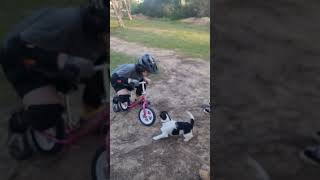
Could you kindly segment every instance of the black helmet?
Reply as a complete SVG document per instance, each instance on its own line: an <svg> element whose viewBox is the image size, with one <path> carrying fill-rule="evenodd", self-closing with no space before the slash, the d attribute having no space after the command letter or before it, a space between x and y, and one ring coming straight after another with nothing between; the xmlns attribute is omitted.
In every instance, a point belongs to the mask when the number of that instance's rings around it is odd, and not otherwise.
<svg viewBox="0 0 320 180"><path fill-rule="evenodd" d="M148 73L152 73L154 74L158 72L158 70L154 57L149 54L145 54L138 60L138 64L142 65L146 71L150 72Z"/></svg>

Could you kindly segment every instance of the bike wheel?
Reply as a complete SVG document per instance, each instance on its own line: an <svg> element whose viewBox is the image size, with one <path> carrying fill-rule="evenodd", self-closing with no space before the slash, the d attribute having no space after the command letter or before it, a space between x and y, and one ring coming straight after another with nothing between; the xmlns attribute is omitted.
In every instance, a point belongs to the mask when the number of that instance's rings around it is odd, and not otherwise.
<svg viewBox="0 0 320 180"><path fill-rule="evenodd" d="M121 111L124 111L128 110L128 105L126 104L122 104L124 103L119 102L118 106L119 106Z"/></svg>
<svg viewBox="0 0 320 180"><path fill-rule="evenodd" d="M47 136L41 132L37 130L31 129L30 134L31 134L31 138L35 146L40 152L47 153L55 153L60 151L63 145L56 142L51 138ZM56 125L56 126L46 130L46 132L50 134L51 136L56 138L57 139L63 139L65 135L63 122L58 125Z"/></svg>
<svg viewBox="0 0 320 180"><path fill-rule="evenodd" d="M91 171L92 179L95 180L108 180L109 168L109 159L106 158L108 158L107 153L105 146L103 146L97 150L91 165Z"/></svg>
<svg viewBox="0 0 320 180"><path fill-rule="evenodd" d="M142 107L139 111L139 117L138 115L139 120L143 125L148 126L152 126L156 120L156 115L153 109L149 108L145 108L146 115L145 116L144 111Z"/></svg>

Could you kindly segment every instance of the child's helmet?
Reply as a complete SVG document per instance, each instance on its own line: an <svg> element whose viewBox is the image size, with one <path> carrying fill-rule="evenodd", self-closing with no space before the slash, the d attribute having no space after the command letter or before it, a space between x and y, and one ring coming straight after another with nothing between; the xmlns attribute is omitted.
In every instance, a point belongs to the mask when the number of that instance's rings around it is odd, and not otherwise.
<svg viewBox="0 0 320 180"><path fill-rule="evenodd" d="M155 59L152 55L148 54L144 54L138 61L138 64L142 65L146 71L150 72L148 73L152 73L154 74L158 72L157 63L156 65Z"/></svg>

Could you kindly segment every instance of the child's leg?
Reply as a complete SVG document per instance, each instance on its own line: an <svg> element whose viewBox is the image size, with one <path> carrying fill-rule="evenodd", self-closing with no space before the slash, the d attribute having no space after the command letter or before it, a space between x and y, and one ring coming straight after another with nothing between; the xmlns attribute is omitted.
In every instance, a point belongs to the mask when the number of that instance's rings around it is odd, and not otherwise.
<svg viewBox="0 0 320 180"><path fill-rule="evenodd" d="M130 91L127 89L122 89L118 91L117 90L117 94L119 98L118 98L121 104L121 109L123 110L127 110L129 105L130 105Z"/></svg>

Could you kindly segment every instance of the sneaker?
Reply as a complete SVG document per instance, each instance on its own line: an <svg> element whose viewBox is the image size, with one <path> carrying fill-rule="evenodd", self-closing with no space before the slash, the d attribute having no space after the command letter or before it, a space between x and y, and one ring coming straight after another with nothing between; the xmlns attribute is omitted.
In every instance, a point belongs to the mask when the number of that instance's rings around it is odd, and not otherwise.
<svg viewBox="0 0 320 180"><path fill-rule="evenodd" d="M306 162L310 163L314 165L320 165L320 146L315 146L311 147L307 147L304 151L300 153L300 158Z"/></svg>

